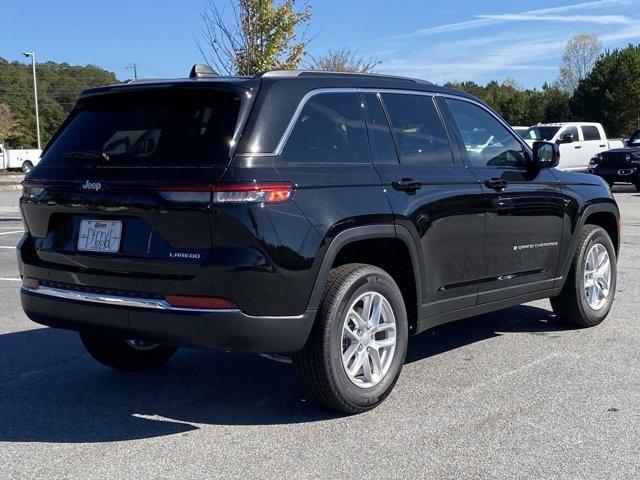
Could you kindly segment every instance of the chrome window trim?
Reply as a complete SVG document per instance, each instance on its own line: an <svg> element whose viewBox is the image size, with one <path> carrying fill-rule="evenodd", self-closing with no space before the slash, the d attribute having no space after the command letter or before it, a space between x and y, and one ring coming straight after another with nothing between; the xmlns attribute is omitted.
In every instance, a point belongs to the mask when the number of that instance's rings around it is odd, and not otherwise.
<svg viewBox="0 0 640 480"><path fill-rule="evenodd" d="M153 310L176 311L198 312L202 313L221 312L237 312L241 311L237 309L207 309L180 307L173 306L166 301L161 299L150 299L138 297L133 297L83 292L52 287L40 286L36 288L30 288L23 285L22 290L31 294L68 300L113 306L130 307L149 309Z"/></svg>
<svg viewBox="0 0 640 480"><path fill-rule="evenodd" d="M311 90L302 97L275 149L271 152L249 152L237 153L236 156L253 157L280 156L300 116L302 111L310 99L319 94L348 93L372 93L381 94L386 93L420 95L434 97L436 93L428 91L424 91L397 89L364 88L350 87L338 87L332 88L320 88Z"/></svg>

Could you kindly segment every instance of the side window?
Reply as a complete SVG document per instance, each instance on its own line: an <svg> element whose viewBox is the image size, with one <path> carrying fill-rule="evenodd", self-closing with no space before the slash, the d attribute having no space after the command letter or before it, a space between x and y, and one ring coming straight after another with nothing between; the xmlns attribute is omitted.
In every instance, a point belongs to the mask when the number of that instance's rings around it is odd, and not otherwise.
<svg viewBox="0 0 640 480"><path fill-rule="evenodd" d="M371 155L374 163L392 163L396 164L398 162L397 155L393 139L389 125L378 94L374 93L365 93L361 94L365 107L365 113L371 146Z"/></svg>
<svg viewBox="0 0 640 480"><path fill-rule="evenodd" d="M482 108L472 103L466 101L447 98L446 102L463 139L471 166L482 167L486 166L495 167L502 167L523 168L526 164L526 157L522 146L513 134L493 116Z"/></svg>
<svg viewBox="0 0 640 480"><path fill-rule="evenodd" d="M368 142L362 106L356 93L344 93L323 93L312 96L305 104L287 141L282 153L282 158L287 162L298 162L303 163L314 162L337 163L370 163Z"/></svg>
<svg viewBox="0 0 640 480"><path fill-rule="evenodd" d="M453 158L447 135L443 125L434 105L432 97L424 95L400 94L382 94L397 142L400 162L404 164L415 164L435 166L453 166Z"/></svg>
<svg viewBox="0 0 640 480"><path fill-rule="evenodd" d="M573 137L573 141L579 141L579 135L577 127L573 126L572 126L565 128L563 132L561 133L560 138L564 135L571 134Z"/></svg>
<svg viewBox="0 0 640 480"><path fill-rule="evenodd" d="M582 131L583 135L585 141L594 140L600 140L601 138L600 133L597 127L593 126L581 126Z"/></svg>

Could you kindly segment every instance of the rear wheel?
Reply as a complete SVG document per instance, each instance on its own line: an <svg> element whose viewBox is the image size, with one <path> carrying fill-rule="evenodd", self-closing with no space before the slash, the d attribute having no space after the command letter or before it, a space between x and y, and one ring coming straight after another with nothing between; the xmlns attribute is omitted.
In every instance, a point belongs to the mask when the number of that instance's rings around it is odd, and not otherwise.
<svg viewBox="0 0 640 480"><path fill-rule="evenodd" d="M638 177L637 177L633 183L636 189L636 191L640 192L640 176Z"/></svg>
<svg viewBox="0 0 640 480"><path fill-rule="evenodd" d="M333 269L330 273L314 328L308 341L303 350L292 358L296 375L307 397L318 404L347 413L359 413L373 408L383 401L392 390L398 378L406 356L408 330L406 310L401 292L392 278L384 271L374 266L362 264L349 264Z"/></svg>
<svg viewBox="0 0 640 480"><path fill-rule="evenodd" d="M106 366L120 370L131 371L138 371L151 370L161 366L178 350L173 347L109 336L81 333L80 338L88 353L96 360Z"/></svg>
<svg viewBox="0 0 640 480"><path fill-rule="evenodd" d="M603 228L593 225L585 225L580 233L572 265L561 294L551 299L552 308L561 321L581 327L590 327L600 324L607 316L611 308L614 298L617 276L616 253L612 242L607 232Z"/></svg>
<svg viewBox="0 0 640 480"><path fill-rule="evenodd" d="M26 174L30 172L33 168L33 164L29 161L24 161L26 162L23 162L21 169L24 174Z"/></svg>

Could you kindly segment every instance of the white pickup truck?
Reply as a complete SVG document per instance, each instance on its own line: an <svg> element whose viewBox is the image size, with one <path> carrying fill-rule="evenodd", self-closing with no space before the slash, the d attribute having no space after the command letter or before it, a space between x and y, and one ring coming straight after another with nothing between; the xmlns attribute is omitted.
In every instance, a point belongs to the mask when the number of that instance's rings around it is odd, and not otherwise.
<svg viewBox="0 0 640 480"><path fill-rule="evenodd" d="M620 140L608 140L601 124L585 122L565 122L561 123L536 124L520 135L531 147L535 141L547 141L559 144L560 152L560 162L558 168L565 170L580 171L586 171L592 158L604 151L614 148L622 148L624 143Z"/></svg>
<svg viewBox="0 0 640 480"><path fill-rule="evenodd" d="M42 150L36 149L5 149L3 144L0 144L0 168L4 170L20 170L25 173L31 170L34 166L38 164L41 156Z"/></svg>

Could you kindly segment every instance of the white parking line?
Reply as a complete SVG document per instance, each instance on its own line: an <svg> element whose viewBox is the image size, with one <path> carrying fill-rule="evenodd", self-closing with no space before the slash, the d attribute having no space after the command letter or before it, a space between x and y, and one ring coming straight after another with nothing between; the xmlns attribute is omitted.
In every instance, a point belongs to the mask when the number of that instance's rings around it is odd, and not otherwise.
<svg viewBox="0 0 640 480"><path fill-rule="evenodd" d="M17 248L14 246L0 246L0 249L10 249L14 250Z"/></svg>
<svg viewBox="0 0 640 480"><path fill-rule="evenodd" d="M7 235L19 233L24 233L24 230L13 230L15 231L1 232L0 231L0 235Z"/></svg>
<svg viewBox="0 0 640 480"><path fill-rule="evenodd" d="M19 278L16 278L0 277L0 281L20 282L23 281Z"/></svg>

